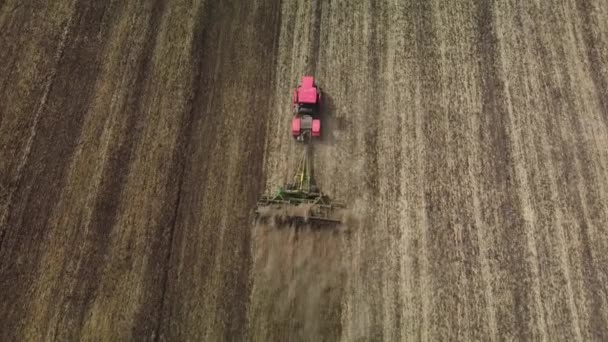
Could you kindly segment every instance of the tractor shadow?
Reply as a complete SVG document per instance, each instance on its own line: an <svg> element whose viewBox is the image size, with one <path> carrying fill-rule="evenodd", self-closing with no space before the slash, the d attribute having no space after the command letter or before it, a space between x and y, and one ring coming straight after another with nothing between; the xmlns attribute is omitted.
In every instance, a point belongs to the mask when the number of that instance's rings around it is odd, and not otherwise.
<svg viewBox="0 0 608 342"><path fill-rule="evenodd" d="M334 145L336 141L336 133L345 129L346 125L346 120L342 117L335 116L336 110L332 97L329 94L324 92L323 94L321 106L321 111L319 115L321 122L321 135L318 141L320 144L327 145Z"/></svg>

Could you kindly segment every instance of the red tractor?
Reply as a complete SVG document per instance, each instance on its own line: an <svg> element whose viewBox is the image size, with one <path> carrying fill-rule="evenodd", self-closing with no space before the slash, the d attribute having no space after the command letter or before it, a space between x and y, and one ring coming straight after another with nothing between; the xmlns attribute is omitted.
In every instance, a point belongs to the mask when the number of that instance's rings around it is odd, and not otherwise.
<svg viewBox="0 0 608 342"><path fill-rule="evenodd" d="M310 76L304 76L301 82L294 91L292 103L294 114L292 121L292 134L295 139L301 142L308 142L311 137L319 137L321 134L321 123L319 117L321 106L321 90L315 83L314 77Z"/></svg>

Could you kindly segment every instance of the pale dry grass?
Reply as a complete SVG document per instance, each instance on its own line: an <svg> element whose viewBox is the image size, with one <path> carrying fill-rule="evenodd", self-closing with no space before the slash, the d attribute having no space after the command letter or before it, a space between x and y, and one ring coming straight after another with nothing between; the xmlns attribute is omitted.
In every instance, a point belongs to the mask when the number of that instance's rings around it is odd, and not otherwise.
<svg viewBox="0 0 608 342"><path fill-rule="evenodd" d="M407 340L606 340L608 336L608 234L608 149L606 5L599 1L462 1L455 5L440 1L229 1L162 0L87 4L83 2L4 2L0 14L0 257L2 302L0 316L10 328L1 335L7 339L60 340ZM314 163L318 186L332 198L344 201L356 216L348 220L348 230L299 230L251 225L251 210L259 193L286 182L301 151L288 134L290 90L303 73L313 73L327 94L325 127L329 138L315 145ZM87 84L69 84L73 78Z"/></svg>

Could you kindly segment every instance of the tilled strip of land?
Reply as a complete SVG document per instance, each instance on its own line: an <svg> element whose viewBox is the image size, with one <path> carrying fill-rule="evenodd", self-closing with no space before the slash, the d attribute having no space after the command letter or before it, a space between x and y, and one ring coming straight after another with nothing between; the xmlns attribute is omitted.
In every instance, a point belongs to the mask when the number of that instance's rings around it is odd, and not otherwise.
<svg viewBox="0 0 608 342"><path fill-rule="evenodd" d="M608 327L608 7L602 1L462 1L457 4L434 1L226 1L198 0L85 2L80 0L52 2L7 0L0 5L0 317L2 340L293 340L455 340L607 340ZM291 90L303 73L313 73L324 90L323 139L313 145L316 178L322 190L349 205L349 222L333 232L280 230L252 225L252 212L258 194L286 182L303 149L289 137Z"/></svg>

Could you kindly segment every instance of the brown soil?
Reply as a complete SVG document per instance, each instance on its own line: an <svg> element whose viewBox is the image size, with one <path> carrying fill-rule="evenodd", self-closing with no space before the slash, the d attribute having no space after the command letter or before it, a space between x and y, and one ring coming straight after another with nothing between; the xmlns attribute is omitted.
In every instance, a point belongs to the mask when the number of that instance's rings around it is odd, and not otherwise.
<svg viewBox="0 0 608 342"><path fill-rule="evenodd" d="M608 5L602 1L417 1L277 0L29 1L5 0L0 7L0 340L374 340L608 340ZM315 170L320 188L345 203L356 218L338 230L292 230L251 224L257 195L286 181L300 153L289 135L290 91L303 73L313 73L324 90L323 139L315 145Z"/></svg>

